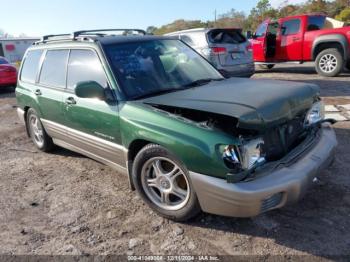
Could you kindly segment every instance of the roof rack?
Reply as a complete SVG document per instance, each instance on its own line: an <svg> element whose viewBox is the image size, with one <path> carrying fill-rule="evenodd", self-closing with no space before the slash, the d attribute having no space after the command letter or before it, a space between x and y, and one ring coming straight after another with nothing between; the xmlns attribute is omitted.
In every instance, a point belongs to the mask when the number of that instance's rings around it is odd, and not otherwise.
<svg viewBox="0 0 350 262"><path fill-rule="evenodd" d="M88 39L91 40L91 38L89 39L89 37L97 36L102 37L111 34L105 34L102 32L123 32L122 36L123 35L129 35L134 33L132 32L137 32L137 34L147 35L146 31L139 29L97 29L95 30L84 30L76 31L71 34L65 34L47 35L43 36L40 41L33 43L36 44L49 42L60 41L74 40L83 39Z"/></svg>
<svg viewBox="0 0 350 262"><path fill-rule="evenodd" d="M76 38L79 36L84 35L106 35L98 32L123 32L124 35L127 35L133 32L137 32L139 34L145 35L147 34L146 31L139 29L98 29L96 30L85 30L77 31L73 33L73 37Z"/></svg>

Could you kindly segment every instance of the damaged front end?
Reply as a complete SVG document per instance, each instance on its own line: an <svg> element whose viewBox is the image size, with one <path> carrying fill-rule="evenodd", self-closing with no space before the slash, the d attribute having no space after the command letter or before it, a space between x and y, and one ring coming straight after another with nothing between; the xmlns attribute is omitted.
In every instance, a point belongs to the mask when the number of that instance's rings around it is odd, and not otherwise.
<svg viewBox="0 0 350 262"><path fill-rule="evenodd" d="M232 183L248 180L254 178L260 169L277 165L286 164L299 156L317 141L317 135L323 122L328 122L332 124L336 121L330 119L324 120L324 112L322 102L316 101L312 107L307 111L301 112L292 119L282 124L264 129L246 129L238 128L238 121L235 117L196 110L160 105L152 105L155 109L166 113L170 116L190 122L202 128L217 130L225 133L238 139L239 143L232 145L219 145L217 149L225 165L230 171L226 176L227 182Z"/></svg>

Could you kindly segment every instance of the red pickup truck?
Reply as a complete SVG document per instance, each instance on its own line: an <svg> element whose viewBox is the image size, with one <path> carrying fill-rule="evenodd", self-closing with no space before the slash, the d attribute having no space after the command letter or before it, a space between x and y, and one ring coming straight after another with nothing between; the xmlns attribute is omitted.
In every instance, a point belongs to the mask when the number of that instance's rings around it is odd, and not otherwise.
<svg viewBox="0 0 350 262"><path fill-rule="evenodd" d="M344 66L350 69L350 26L344 26L344 23L327 17L323 15L301 15L297 16L286 17L276 20L267 20L258 26L257 30L253 36L252 42L254 62L267 69L271 69L276 63L293 62L301 63L309 61L315 61L315 67L318 74L331 77L337 75L343 70Z"/></svg>

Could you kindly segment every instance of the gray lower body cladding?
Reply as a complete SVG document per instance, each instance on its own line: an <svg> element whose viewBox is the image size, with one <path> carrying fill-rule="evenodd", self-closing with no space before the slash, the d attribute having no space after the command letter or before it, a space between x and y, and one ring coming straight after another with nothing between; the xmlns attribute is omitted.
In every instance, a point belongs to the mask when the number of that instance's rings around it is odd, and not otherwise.
<svg viewBox="0 0 350 262"><path fill-rule="evenodd" d="M228 183L223 179L216 178L192 172L189 173L203 211L219 215L237 217L252 217L269 210L279 208L289 203L295 202L303 197L318 172L330 164L334 155L334 150L337 144L335 134L332 128L325 125L320 131L320 137L316 144L300 158L294 163L288 166L280 168L271 172L267 171L254 180L247 182L243 182L232 184Z"/></svg>

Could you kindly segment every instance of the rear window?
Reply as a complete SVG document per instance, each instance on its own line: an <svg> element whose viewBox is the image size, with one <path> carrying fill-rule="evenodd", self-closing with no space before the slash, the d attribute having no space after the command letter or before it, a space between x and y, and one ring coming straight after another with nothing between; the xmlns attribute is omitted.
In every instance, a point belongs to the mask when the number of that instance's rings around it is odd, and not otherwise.
<svg viewBox="0 0 350 262"><path fill-rule="evenodd" d="M36 81L36 77L38 72L40 60L43 52L43 50L31 50L33 51L28 51L28 52L24 60L23 67L22 65L21 75L20 79L25 82L32 83L34 84Z"/></svg>
<svg viewBox="0 0 350 262"><path fill-rule="evenodd" d="M309 16L308 19L308 25L307 30L310 31L319 30L323 28L325 23L325 19L327 19L323 16Z"/></svg>
<svg viewBox="0 0 350 262"><path fill-rule="evenodd" d="M39 83L42 84L55 87L65 88L66 80L66 74L67 62L69 51L67 50L49 50L46 54L41 71Z"/></svg>
<svg viewBox="0 0 350 262"><path fill-rule="evenodd" d="M208 33L208 36L209 42L213 43L224 44L238 44L246 42L246 38L241 34L240 30L216 29L218 30L213 30Z"/></svg>
<svg viewBox="0 0 350 262"><path fill-rule="evenodd" d="M0 64L8 64L8 61L4 58L0 57Z"/></svg>

